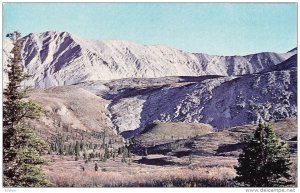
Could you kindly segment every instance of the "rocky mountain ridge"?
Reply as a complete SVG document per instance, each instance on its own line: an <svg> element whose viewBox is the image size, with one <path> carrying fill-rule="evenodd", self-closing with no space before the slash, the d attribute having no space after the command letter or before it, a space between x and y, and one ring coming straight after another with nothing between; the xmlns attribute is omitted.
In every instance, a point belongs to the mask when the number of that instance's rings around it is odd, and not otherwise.
<svg viewBox="0 0 300 193"><path fill-rule="evenodd" d="M22 51L22 55L24 59L23 65L24 71L33 77L23 84L37 88L47 88L57 86L69 85L87 81L110 80L128 78L157 78L169 76L196 76L211 75L232 76L256 73L269 68L286 60L297 52L296 50L281 54L269 52L260 53L243 56L220 56L197 53L189 53L159 45L150 46L138 44L126 41L110 40L105 41L91 40L85 40L67 32L59 32L50 31L42 33L32 33L24 37L25 42ZM9 51L13 46L7 41L4 41L3 48L4 69L6 68ZM7 82L7 75L4 73L4 82Z"/></svg>

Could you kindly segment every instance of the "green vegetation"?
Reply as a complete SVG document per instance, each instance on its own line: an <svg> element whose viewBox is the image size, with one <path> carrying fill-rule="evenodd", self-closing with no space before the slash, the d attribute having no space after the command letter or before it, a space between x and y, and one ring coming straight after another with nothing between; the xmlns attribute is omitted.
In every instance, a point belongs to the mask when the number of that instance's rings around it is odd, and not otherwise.
<svg viewBox="0 0 300 193"><path fill-rule="evenodd" d="M15 32L7 35L13 43L13 48L11 52L13 56L9 58L8 73L9 82L4 92L3 113L3 164L4 168L3 170L4 178L3 185L6 187L32 187L45 186L49 185L44 176L39 166L44 162L39 156L49 150L46 142L36 136L32 129L24 123L24 119L33 119L38 117L42 111L41 108L32 101L26 100L26 89L21 88L21 82L28 77L22 73L22 70L20 64L22 60L20 51L23 43L20 33Z"/></svg>
<svg viewBox="0 0 300 193"><path fill-rule="evenodd" d="M242 155L241 153L238 160L240 164L235 168L238 176L235 179L240 186L253 187L276 187L285 186L290 184L290 177L289 170L290 162L289 153L286 145L284 142L280 142L278 138L277 138L271 125L264 124L260 124L256 130L252 139L248 141L244 149Z"/></svg>
<svg viewBox="0 0 300 193"><path fill-rule="evenodd" d="M106 160L111 158L115 158L119 151L119 155L123 154L124 148L123 144L122 139L117 136L110 135L103 131L98 132L96 131L82 131L78 129L74 129L71 124L65 125L67 124L63 124L58 120L53 121L58 125L63 128L69 128L64 130L60 133L57 127L56 133L47 138L50 145L50 149L48 153L50 154L54 154L62 156L72 156L77 161L82 159L90 161L91 159L98 158L102 161L106 161Z"/></svg>

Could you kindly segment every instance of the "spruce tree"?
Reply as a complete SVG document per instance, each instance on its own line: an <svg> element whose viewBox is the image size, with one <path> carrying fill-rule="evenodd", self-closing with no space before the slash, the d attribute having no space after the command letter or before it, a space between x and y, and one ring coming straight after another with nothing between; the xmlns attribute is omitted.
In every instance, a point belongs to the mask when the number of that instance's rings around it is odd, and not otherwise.
<svg viewBox="0 0 300 193"><path fill-rule="evenodd" d="M75 161L78 161L80 156L80 146L78 141L76 141L75 146Z"/></svg>
<svg viewBox="0 0 300 193"><path fill-rule="evenodd" d="M122 147L119 147L118 150L118 155L120 155L124 152L123 151Z"/></svg>
<svg viewBox="0 0 300 193"><path fill-rule="evenodd" d="M253 187L276 187L285 186L290 184L290 177L289 171L290 159L288 150L286 145L284 142L280 142L276 136L271 126L266 124L259 124L259 125L254 134L253 138L246 142L246 145L239 157L239 165L235 168L237 172L237 176L235 179L240 186Z"/></svg>
<svg viewBox="0 0 300 193"><path fill-rule="evenodd" d="M70 142L68 149L68 154L72 156L74 153L74 151L71 143Z"/></svg>
<svg viewBox="0 0 300 193"><path fill-rule="evenodd" d="M9 58L8 73L8 85L4 91L3 114L3 173L4 177L3 184L6 187L28 187L47 186L48 184L39 166L43 161L39 156L47 151L48 151L48 144L43 140L37 137L33 131L29 126L25 126L24 119L30 119L37 118L41 112L41 108L32 101L26 99L26 89L21 89L21 82L28 77L22 73L22 69L20 64L22 60L21 55L21 49L23 42L20 32L15 32L7 35L12 42L13 48L11 52L12 56Z"/></svg>
<svg viewBox="0 0 300 193"><path fill-rule="evenodd" d="M39 155L44 154L49 150L48 144L43 140L36 136L32 129L26 126L22 125L18 125L17 130L17 134L18 142L16 145L16 158L14 163L11 168L13 172L12 180L10 185L14 187L31 187L48 186L49 184L44 175L41 169L38 165L43 164L44 160Z"/></svg>
<svg viewBox="0 0 300 193"><path fill-rule="evenodd" d="M110 156L108 148L106 146L105 150L104 157L108 159L110 158Z"/></svg>

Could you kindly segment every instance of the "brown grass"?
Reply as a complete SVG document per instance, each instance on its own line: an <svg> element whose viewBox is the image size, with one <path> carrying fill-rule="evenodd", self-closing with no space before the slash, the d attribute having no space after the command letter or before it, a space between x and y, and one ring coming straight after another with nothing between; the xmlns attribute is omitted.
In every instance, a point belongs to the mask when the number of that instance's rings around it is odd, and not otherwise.
<svg viewBox="0 0 300 193"><path fill-rule="evenodd" d="M57 173L48 171L47 174L48 178L55 186L62 187L221 187L230 186L230 181L234 176L235 174L232 168L224 167L215 167L210 169L204 168L199 168L195 170L185 169L173 169L168 171L164 170L146 173L131 175L129 174L125 175L121 173L114 172L90 171L81 172L79 171L71 173L67 172Z"/></svg>
<svg viewBox="0 0 300 193"><path fill-rule="evenodd" d="M192 163L189 162L189 158L187 157L178 158L159 155L148 155L147 159L165 158L175 164L162 166L141 164L134 162L142 157L137 156L132 160L130 164L121 162L121 158L116 158L115 161L109 160L106 162L97 162L100 171L94 172L94 166L95 162L84 163L84 160L76 161L64 158L62 160L56 157L55 162L50 162L46 165L43 168L49 181L53 183L53 186L60 187L195 187L218 187L231 186L230 180L236 175L232 165L236 164L236 159L223 157L218 158L214 157L192 157ZM81 166L85 166L85 171L81 171Z"/></svg>
<svg viewBox="0 0 300 193"><path fill-rule="evenodd" d="M115 161L109 160L106 162L93 161L86 163L82 160L78 161L74 161L66 157L61 159L56 156L53 162L48 162L48 164L43 166L46 176L55 187L224 187L235 186L232 180L236 175L234 167L232 166L237 165L237 157L207 156L193 156L191 163L188 157L177 158L172 156L157 155L148 155L146 159L154 159L163 158L175 164L172 165L163 165L165 166L140 164L134 161L142 158L137 156L131 160L130 164L121 162L121 157L117 157ZM297 160L295 156L291 156L292 163L291 168L292 179L295 184L297 180ZM98 172L94 171L94 166L96 162L99 167ZM82 171L81 166L85 166L85 172Z"/></svg>

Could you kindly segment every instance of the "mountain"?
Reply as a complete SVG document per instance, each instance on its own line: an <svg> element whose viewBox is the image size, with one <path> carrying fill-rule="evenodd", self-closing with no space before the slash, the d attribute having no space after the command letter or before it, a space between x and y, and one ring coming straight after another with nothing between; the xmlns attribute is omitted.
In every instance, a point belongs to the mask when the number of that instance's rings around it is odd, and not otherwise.
<svg viewBox="0 0 300 193"><path fill-rule="evenodd" d="M73 129L88 131L97 131L110 130L127 138L137 136L142 133L145 137L147 129L153 124L159 122L165 127L164 123L176 123L185 125L192 124L207 124L218 130L249 124L255 124L262 120L267 121L274 121L297 116L297 48L282 54L266 52L243 56L217 56L198 53L189 53L162 46L147 46L125 41L99 41L85 40L65 32L46 32L37 34L30 34L24 37L25 41L22 51L24 71L33 76L23 85L31 85L35 87L31 94L31 98L43 106L48 114L40 123L34 123L44 128L56 128L55 124L58 120L64 125L72 125ZM4 71L7 64L6 60L12 47L10 43L4 41ZM157 132L163 127L155 127L153 131ZM194 128L186 127L186 131L191 132ZM170 128L166 132L173 133Z"/></svg>
<svg viewBox="0 0 300 193"><path fill-rule="evenodd" d="M286 60L281 63L271 67L271 68L263 70L263 72L274 71L286 70L290 69L294 67L297 67L297 54L294 55L290 57L290 58Z"/></svg>
<svg viewBox="0 0 300 193"><path fill-rule="evenodd" d="M189 53L159 45L152 46L142 45L126 41L118 41L114 40L102 41L85 40L66 32L57 32L50 31L42 33L30 34L24 37L25 42L22 51L24 71L33 76L23 84L37 88L48 88L54 86L70 85L86 81L106 80L110 80L126 78L156 78L168 76L196 76L211 75L232 76L256 73L269 68L284 61L296 53L297 49L291 50L290 52L279 54L270 52L266 52L243 56L222 56L210 55L199 53ZM6 69L7 61L12 45L8 42L4 40L3 49L4 69ZM7 82L7 75L4 73L4 83Z"/></svg>
<svg viewBox="0 0 300 193"><path fill-rule="evenodd" d="M289 68L291 69L238 76L227 77L219 76L185 77L173 77L149 79L122 79L106 82L99 81L79 84L79 86L90 91L99 96L111 101L107 108L111 114L111 119L117 131L126 134L127 137L136 135L140 133L150 124L156 121L167 122L204 123L211 125L216 129L223 129L241 125L258 123L260 121L275 121L285 118L297 116L297 71L296 67ZM132 134L127 130L133 130Z"/></svg>

